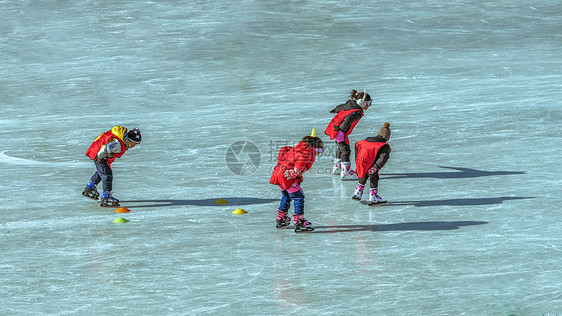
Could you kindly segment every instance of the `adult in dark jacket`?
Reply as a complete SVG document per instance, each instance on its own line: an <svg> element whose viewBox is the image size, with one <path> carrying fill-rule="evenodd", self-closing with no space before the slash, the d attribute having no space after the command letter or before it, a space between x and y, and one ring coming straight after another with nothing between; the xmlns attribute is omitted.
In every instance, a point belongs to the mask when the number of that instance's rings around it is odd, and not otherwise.
<svg viewBox="0 0 562 316"><path fill-rule="evenodd" d="M387 202L378 195L379 170L383 168L387 162L390 156L391 149L388 143L391 133L388 122L385 122L383 126L375 137L369 137L356 143L355 150L356 157L355 161L359 180L352 198L356 200L361 200L363 192L367 179L370 179L370 186L369 205Z"/></svg>
<svg viewBox="0 0 562 316"><path fill-rule="evenodd" d="M346 103L337 106L329 112L336 113L335 117L331 120L324 133L336 141L337 149L332 174L337 175L341 175L341 180L357 180L357 176L355 171L351 170L350 156L351 156L350 142L348 137L351 133L356 125L363 116L364 112L371 105L372 101L371 96L364 91L359 94L356 90L352 90L350 98Z"/></svg>

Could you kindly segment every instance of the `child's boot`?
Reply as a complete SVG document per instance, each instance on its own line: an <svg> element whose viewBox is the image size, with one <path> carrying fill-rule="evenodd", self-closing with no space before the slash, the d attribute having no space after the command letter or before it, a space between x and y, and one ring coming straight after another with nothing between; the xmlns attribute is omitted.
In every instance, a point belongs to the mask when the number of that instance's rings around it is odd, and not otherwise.
<svg viewBox="0 0 562 316"><path fill-rule="evenodd" d="M369 205L379 204L384 203L386 203L386 201L382 199L383 198L378 195L378 189L376 188L371 188L370 191L369 201Z"/></svg>
<svg viewBox="0 0 562 316"><path fill-rule="evenodd" d="M280 210L279 209L277 213L276 224L276 228L278 228L285 227L290 225L291 219L288 215L288 212L284 212Z"/></svg>
<svg viewBox="0 0 562 316"><path fill-rule="evenodd" d="M358 180L358 177L355 171L351 170L351 163L349 162L342 162L341 165L342 165L341 170L341 179L342 181L351 180Z"/></svg>
<svg viewBox="0 0 562 316"><path fill-rule="evenodd" d="M89 181L89 182L82 193L84 196L97 200L99 197L99 192L97 191L96 184L91 181Z"/></svg>
<svg viewBox="0 0 562 316"><path fill-rule="evenodd" d="M357 185L354 192L352 199L357 200L361 200L364 189L364 185L360 184L357 184Z"/></svg>
<svg viewBox="0 0 562 316"><path fill-rule="evenodd" d="M113 197L111 191L105 191L105 189L102 193L101 197L101 201L100 206L105 207L121 206L119 204L119 200Z"/></svg>
<svg viewBox="0 0 562 316"><path fill-rule="evenodd" d="M315 230L312 228L312 224L305 219L303 215L300 215L294 214L294 231L296 232L311 231Z"/></svg>
<svg viewBox="0 0 562 316"><path fill-rule="evenodd" d="M332 173L332 175L340 175L341 173L341 159L337 158L335 160L334 158L334 163Z"/></svg>

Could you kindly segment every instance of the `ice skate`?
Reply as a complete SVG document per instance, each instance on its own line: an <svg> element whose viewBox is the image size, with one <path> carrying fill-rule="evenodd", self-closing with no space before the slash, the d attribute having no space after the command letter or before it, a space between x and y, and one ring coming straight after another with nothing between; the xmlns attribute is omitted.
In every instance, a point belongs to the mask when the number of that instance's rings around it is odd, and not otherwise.
<svg viewBox="0 0 562 316"><path fill-rule="evenodd" d="M378 195L378 189L370 189L369 204L367 205L371 206L374 205L383 204L388 202Z"/></svg>
<svg viewBox="0 0 562 316"><path fill-rule="evenodd" d="M334 158L334 163L332 171L332 175L340 175L341 173L341 159L336 158L335 160Z"/></svg>
<svg viewBox="0 0 562 316"><path fill-rule="evenodd" d="M276 224L276 228L288 227L290 225L291 219L288 215L287 212L284 212L280 210L279 209L277 213Z"/></svg>
<svg viewBox="0 0 562 316"><path fill-rule="evenodd" d="M300 215L294 214L294 231L297 232L314 231L314 228L313 228L311 223L306 220L303 215Z"/></svg>
<svg viewBox="0 0 562 316"><path fill-rule="evenodd" d="M120 206L119 201L119 200L113 197L111 193L111 191L103 191L101 197L101 201L100 206L103 207L111 207Z"/></svg>
<svg viewBox="0 0 562 316"><path fill-rule="evenodd" d="M98 200L100 194L99 193L97 190L96 185L92 182L90 181L82 193L82 195L95 200Z"/></svg>
<svg viewBox="0 0 562 316"><path fill-rule="evenodd" d="M352 197L352 199L359 201L361 200L364 188L364 185L358 184L357 185L355 189L354 193Z"/></svg>
<svg viewBox="0 0 562 316"><path fill-rule="evenodd" d="M341 180L344 181L354 180L358 180L358 178L357 173L353 170L351 170L351 163L349 162L342 162L341 165L342 165L341 170Z"/></svg>

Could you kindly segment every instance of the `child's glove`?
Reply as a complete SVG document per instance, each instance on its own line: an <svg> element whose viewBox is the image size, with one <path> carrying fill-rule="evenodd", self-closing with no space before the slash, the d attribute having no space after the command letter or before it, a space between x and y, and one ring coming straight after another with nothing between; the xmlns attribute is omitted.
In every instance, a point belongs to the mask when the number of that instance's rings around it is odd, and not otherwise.
<svg viewBox="0 0 562 316"><path fill-rule="evenodd" d="M378 172L378 171L374 165L373 167L369 168L367 172L369 174L374 174Z"/></svg>
<svg viewBox="0 0 562 316"><path fill-rule="evenodd" d="M288 169L290 170L286 170L284 174L285 178L289 180L295 179L298 175L298 173L293 169Z"/></svg>

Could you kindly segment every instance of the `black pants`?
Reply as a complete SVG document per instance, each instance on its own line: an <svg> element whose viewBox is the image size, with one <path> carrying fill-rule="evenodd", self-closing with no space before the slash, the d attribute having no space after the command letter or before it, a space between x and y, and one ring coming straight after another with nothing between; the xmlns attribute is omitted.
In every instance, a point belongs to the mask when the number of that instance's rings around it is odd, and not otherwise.
<svg viewBox="0 0 562 316"><path fill-rule="evenodd" d="M351 150L349 145L344 142L336 142L337 146L336 154L336 158L342 160L342 162L350 162Z"/></svg>
<svg viewBox="0 0 562 316"><path fill-rule="evenodd" d="M112 171L108 164L107 165L107 161L102 161L99 163L94 162L97 171L94 174L91 178L91 181L97 185L100 182L102 182L104 191L112 191L112 184L113 176Z"/></svg>
<svg viewBox="0 0 562 316"><path fill-rule="evenodd" d="M366 183L368 178L369 180L370 178L370 188L378 188L379 177L378 170L377 172L373 174L368 174L367 172L364 177L359 179L358 183L364 186Z"/></svg>

